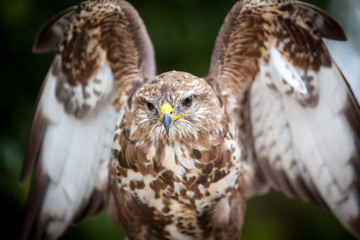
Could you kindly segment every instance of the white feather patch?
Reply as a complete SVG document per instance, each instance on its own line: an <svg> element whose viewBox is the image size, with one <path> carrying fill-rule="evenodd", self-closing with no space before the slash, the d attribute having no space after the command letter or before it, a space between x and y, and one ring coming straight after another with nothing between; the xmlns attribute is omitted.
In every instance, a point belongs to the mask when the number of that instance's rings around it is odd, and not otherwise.
<svg viewBox="0 0 360 240"><path fill-rule="evenodd" d="M307 94L309 92L308 91L305 84L300 75L297 71L294 66L287 61L275 47L271 47L270 52L270 56L273 63L275 67L278 72L288 84L294 88L294 89L303 94Z"/></svg>
<svg viewBox="0 0 360 240"><path fill-rule="evenodd" d="M61 229L62 224L69 224L73 217L78 211L79 207L86 202L95 187L103 187L107 181L107 164L110 158L113 131L117 117L117 113L111 104L112 99L109 97L98 103L96 108L85 117L81 119L76 118L71 114L66 113L62 104L57 99L55 95L56 83L57 80L50 69L47 79L47 82L39 105L45 117L49 122L44 138L41 152L44 170L49 177L50 181L44 200L42 211L59 220L50 224L49 228ZM112 74L110 76L107 70L103 70L106 72L98 72L97 77L111 78L103 81L104 85L112 81ZM111 89L110 85L102 86ZM109 94L109 90L104 94Z"/></svg>
<svg viewBox="0 0 360 240"><path fill-rule="evenodd" d="M231 209L230 207L228 198L224 197L217 203L213 211L213 217L212 215L213 224L216 226L227 226L230 220L230 215Z"/></svg>
<svg viewBox="0 0 360 240"><path fill-rule="evenodd" d="M273 48L270 63L262 62L260 66L261 71L255 79L251 92L251 118L255 140L255 148L259 158L267 158L274 169L281 170L287 176L290 181L300 176L310 189L314 186L328 205L339 219L345 221L359 214L358 197L354 192L355 169L349 162L356 148L351 127L343 111L347 101L347 92L343 85L342 75L338 73L337 69L334 65L330 67L321 67L318 72L307 70L307 76L311 76L311 83L319 97L314 106L302 106L299 102L301 95L283 92L281 83L283 78L293 87L290 83L292 80L286 80L286 71L279 71L284 68L293 69L300 74L303 70L285 66L289 63ZM274 84L279 91L273 91L269 84ZM297 75L294 79L298 82ZM302 85L300 81L300 91Z"/></svg>

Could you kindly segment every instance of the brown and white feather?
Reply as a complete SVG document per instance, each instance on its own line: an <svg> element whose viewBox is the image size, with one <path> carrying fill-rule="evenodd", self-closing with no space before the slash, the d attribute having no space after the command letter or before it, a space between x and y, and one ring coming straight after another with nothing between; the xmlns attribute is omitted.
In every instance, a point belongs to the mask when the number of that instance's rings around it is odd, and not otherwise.
<svg viewBox="0 0 360 240"><path fill-rule="evenodd" d="M204 80L187 73L174 71L162 74L143 85L133 97L131 106L126 112L126 117L117 126L114 138L112 167L110 177L113 191L119 211L118 218L126 230L129 238L139 239L144 238L205 239L215 237L230 239L237 239L242 224L241 217L244 213L246 195L242 188L244 179L238 177L243 168L240 158L241 151L237 142L232 137L232 129L227 129L227 121L224 117L220 102L210 85ZM185 112L187 115L175 121L167 138L163 124L153 117L165 102L173 106L175 116ZM182 101L189 96L193 96L193 105L187 109L182 106ZM156 110L150 111L147 107L147 102L151 102ZM133 227L135 222L137 227Z"/></svg>
<svg viewBox="0 0 360 240"><path fill-rule="evenodd" d="M22 182L27 178L33 165L35 166L22 234L22 239L32 238L37 239L54 239L61 235L70 224L79 222L83 217L94 215L103 210L107 202L108 184L108 165L110 158L113 132L116 121L121 115L122 109L133 86L138 82L155 74L155 63L152 45L140 17L130 4L124 1L104 1L85 2L64 11L49 21L38 34L33 48L35 52L56 50L56 56L47 76L39 98L30 133L28 149L21 177Z"/></svg>
<svg viewBox="0 0 360 240"><path fill-rule="evenodd" d="M218 37L214 51L209 76L218 80L223 95L229 95L234 104L229 106L228 112L235 113L231 120L238 123L240 128L246 127L242 134L247 143L246 147L253 149L254 160L248 159L249 163L253 162L254 177L251 194L263 191L267 184L283 192L288 196L308 202L312 202L331 210L351 233L359 237L360 212L359 173L359 133L358 128L360 120L359 106L343 76L329 54L321 37L339 40L347 40L341 26L325 12L313 6L295 1L246 1L237 2L228 15Z"/></svg>
<svg viewBox="0 0 360 240"><path fill-rule="evenodd" d="M293 198L316 204L330 210L354 236L360 238L360 109L344 77L330 56L322 39L347 40L340 25L327 13L311 5L291 0L244 0L237 2L227 16L216 41L208 75L203 79L184 72L167 72L155 77L155 64L152 46L141 19L131 5L122 0L101 0L85 2L62 12L49 21L39 33L34 46L36 53L56 49L56 56L44 83L31 128L27 153L20 181L25 180L34 164L35 168L25 219L23 238L56 238L72 223L77 223L87 216L99 213L107 203L109 215L114 222L124 227L129 239L239 239L246 209L246 197L263 193L272 187ZM162 107L172 106L170 132L164 128Z"/></svg>

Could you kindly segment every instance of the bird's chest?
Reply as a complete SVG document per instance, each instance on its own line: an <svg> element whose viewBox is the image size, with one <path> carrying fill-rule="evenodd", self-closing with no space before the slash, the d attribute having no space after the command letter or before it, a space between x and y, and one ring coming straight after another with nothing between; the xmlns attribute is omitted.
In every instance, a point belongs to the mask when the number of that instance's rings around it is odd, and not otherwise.
<svg viewBox="0 0 360 240"><path fill-rule="evenodd" d="M151 229L153 237L166 236L171 239L204 239L210 231L212 218L211 216L218 204L222 199L226 199L225 204L230 199L233 191L238 192L238 186L240 161L234 161L233 153L228 153L225 151L221 154L202 152L194 150L190 151L177 151L176 147L169 149L165 148L162 154L163 158L158 161L152 155L151 148L147 153L147 157L152 157L152 161L147 161L141 165L137 164L124 166L119 167L121 174L118 174L117 186L124 197L123 204L132 204L142 223L145 228ZM208 158L204 161L203 157Z"/></svg>

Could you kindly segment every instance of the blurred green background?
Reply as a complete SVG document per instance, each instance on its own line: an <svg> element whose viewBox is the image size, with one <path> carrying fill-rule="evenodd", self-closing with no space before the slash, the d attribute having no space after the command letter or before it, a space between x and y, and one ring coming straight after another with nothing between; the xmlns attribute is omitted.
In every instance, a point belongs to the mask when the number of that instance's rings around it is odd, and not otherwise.
<svg viewBox="0 0 360 240"><path fill-rule="evenodd" d="M80 2L73 0L52 1L48 0L0 0L1 57L0 72L2 77L0 91L1 130L0 135L0 205L2 209L3 222L2 227L2 236L12 236L11 239L17 239L21 226L23 210L25 203L29 183L19 187L18 179L24 154L28 132L30 126L32 113L38 92L55 53L49 53L40 55L31 53L33 41L37 32L44 23L59 11ZM206 75L213 46L219 29L227 13L236 0L173 0L169 1L151 0L132 0L131 2L139 12L144 21L154 45L157 59L158 73L174 69L191 72L196 75ZM287 199L281 194L272 192L265 196L251 199L248 204L247 214L243 230L243 239L353 239L330 213L319 208ZM87 220L77 227L69 229L62 239L123 239L123 233L121 229L114 227L105 213L96 218ZM330 1L319 0L310 2L326 10L331 10ZM332 14L336 14L333 8ZM348 31L352 31L349 26Z"/></svg>

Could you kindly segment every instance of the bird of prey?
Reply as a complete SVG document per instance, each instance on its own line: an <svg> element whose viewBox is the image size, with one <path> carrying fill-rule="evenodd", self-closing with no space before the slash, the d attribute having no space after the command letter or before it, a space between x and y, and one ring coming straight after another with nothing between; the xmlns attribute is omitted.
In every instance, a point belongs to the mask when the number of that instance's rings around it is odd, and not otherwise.
<svg viewBox="0 0 360 240"><path fill-rule="evenodd" d="M264 194L270 187L282 192L288 197L315 204L331 211L349 232L360 240L360 108L347 82L326 48L322 39L347 40L341 27L330 15L314 6L294 0L241 0L236 3L226 17L215 43L208 74L201 78L185 72L172 71L156 75L153 47L143 23L135 9L125 0L97 0L85 2L63 11L48 21L38 34L33 48L34 52L56 51L56 55L41 90L31 128L27 151L20 181L24 182L35 165L25 216L21 239L54 239L59 237L69 225L100 212L106 208L112 220L124 228L128 239L240 239L247 199L256 194Z"/></svg>

